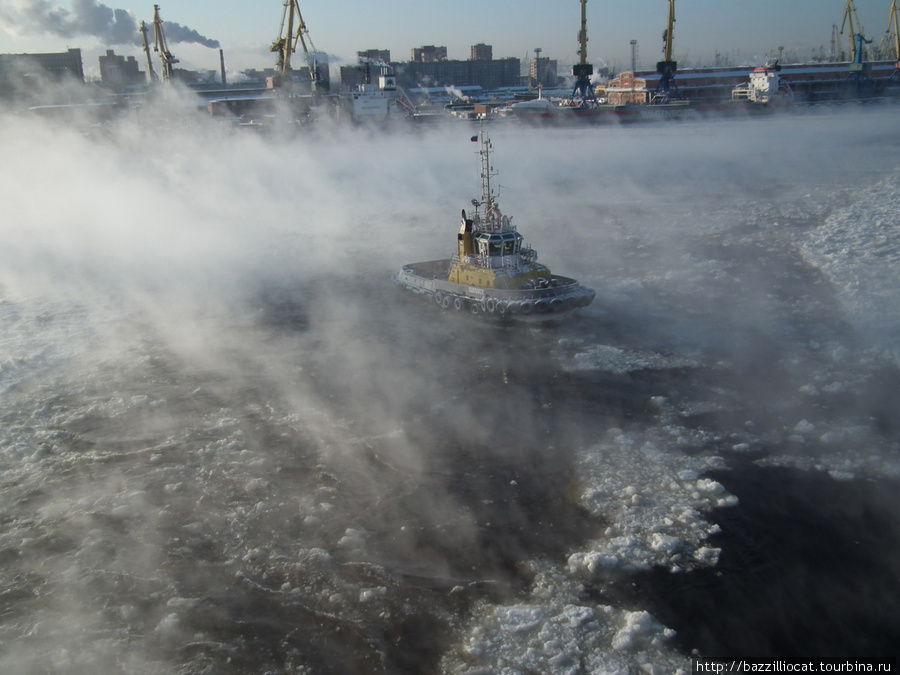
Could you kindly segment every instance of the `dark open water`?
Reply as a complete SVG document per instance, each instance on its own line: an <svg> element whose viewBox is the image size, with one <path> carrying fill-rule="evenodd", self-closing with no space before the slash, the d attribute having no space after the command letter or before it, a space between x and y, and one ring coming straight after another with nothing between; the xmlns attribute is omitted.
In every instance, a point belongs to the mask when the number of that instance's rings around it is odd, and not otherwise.
<svg viewBox="0 0 900 675"><path fill-rule="evenodd" d="M689 655L767 657L890 657L900 642L897 360L897 205L895 110L860 114L589 131L596 148L574 167L569 159L586 144L583 132L500 128L493 134L502 173L501 203L547 264L598 289L597 301L565 325L537 328L472 322L400 294L389 278L401 262L436 257L454 241L456 208L478 189L471 147L458 154L455 129L412 139L346 138L337 146L290 147L306 159L292 184L247 183L287 152L257 139L228 139L245 164L234 177L218 161L220 150L179 155L179 175L217 170L216 180L173 189L168 172L147 171L121 186L127 196L150 193L169 214L166 226L153 213L126 218L76 197L59 224L29 198L25 140L6 179L23 227L4 224L0 311L0 667L15 673L171 673L673 672L689 669ZM57 164L96 151L113 177L133 146L49 135ZM275 216L300 201L294 219L260 217L248 231L247 209ZM850 178L841 159L861 147L867 150ZM380 179L361 158L381 160Z"/></svg>

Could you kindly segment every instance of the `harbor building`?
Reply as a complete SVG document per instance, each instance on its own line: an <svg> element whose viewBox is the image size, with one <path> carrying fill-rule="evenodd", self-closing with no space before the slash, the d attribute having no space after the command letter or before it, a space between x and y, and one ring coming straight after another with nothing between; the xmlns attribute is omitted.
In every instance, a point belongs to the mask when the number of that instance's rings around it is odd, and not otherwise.
<svg viewBox="0 0 900 675"><path fill-rule="evenodd" d="M146 83L146 74L139 69L138 63L134 56L128 56L116 55L114 50L106 50L106 56L99 56L99 64L102 83L118 88L131 85Z"/></svg>
<svg viewBox="0 0 900 675"><path fill-rule="evenodd" d="M41 74L55 79L72 78L80 82L84 82L84 74L81 49L70 49L66 52L58 53L13 54L0 54L0 83L7 82L30 75Z"/></svg>
<svg viewBox="0 0 900 675"><path fill-rule="evenodd" d="M48 80L55 82L68 80L81 84L85 82L81 49L71 49L60 53L12 54L0 54L0 97L8 98L28 94L37 82Z"/></svg>
<svg viewBox="0 0 900 675"><path fill-rule="evenodd" d="M419 63L433 63L447 60L447 48L444 46L439 47L433 46L423 46L411 49L411 61Z"/></svg>
<svg viewBox="0 0 900 675"><path fill-rule="evenodd" d="M390 50L369 49L357 52L357 65L340 66L340 84L342 89L346 91L359 89L361 85L377 84L379 73L383 70L382 66L390 66Z"/></svg>
<svg viewBox="0 0 900 675"><path fill-rule="evenodd" d="M397 84L405 88L464 86L480 86L486 90L517 86L521 85L520 62L519 58L506 58L497 60L473 60L461 61L451 60L427 63L413 62L392 64L397 78Z"/></svg>
<svg viewBox="0 0 900 675"><path fill-rule="evenodd" d="M481 43L471 46L471 51L470 60L475 61L490 61L493 59L492 52L492 46Z"/></svg>
<svg viewBox="0 0 900 675"><path fill-rule="evenodd" d="M321 92L329 90L331 85L329 66L329 56L323 52L310 52L310 56L314 69L316 81L316 89ZM297 59L291 71L291 79L299 91L312 91L312 74L308 63L303 63ZM247 69L241 72L247 79L257 82L264 82L278 75L278 71L272 67L264 69Z"/></svg>
<svg viewBox="0 0 900 675"><path fill-rule="evenodd" d="M529 68L529 85L532 87L542 86L547 87L554 87L558 86L559 82L557 67L557 61L548 58L540 56L541 50L536 48L536 56L530 61Z"/></svg>
<svg viewBox="0 0 900 675"><path fill-rule="evenodd" d="M367 61L388 64L391 60L390 50L372 49L357 52L357 57L360 62Z"/></svg>
<svg viewBox="0 0 900 675"><path fill-rule="evenodd" d="M357 52L359 63L351 66L341 66L340 71L341 86L345 90L353 90L364 84L376 83L378 66L387 66L395 77L396 85L406 90L438 87L481 87L484 91L521 86L521 61L517 58L492 59L492 46L484 44L478 44L471 47L469 60L447 60L445 47L421 47L413 50L414 59L408 62L390 62L390 51L373 49Z"/></svg>
<svg viewBox="0 0 900 675"><path fill-rule="evenodd" d="M458 87L480 86L484 90L521 86L521 61L517 58L493 59L492 46L482 43L470 47L470 60L447 60L445 47L436 48L424 47L414 50L414 54L421 52L421 59L414 59L408 63L396 63L392 65L397 78L397 84L405 88Z"/></svg>

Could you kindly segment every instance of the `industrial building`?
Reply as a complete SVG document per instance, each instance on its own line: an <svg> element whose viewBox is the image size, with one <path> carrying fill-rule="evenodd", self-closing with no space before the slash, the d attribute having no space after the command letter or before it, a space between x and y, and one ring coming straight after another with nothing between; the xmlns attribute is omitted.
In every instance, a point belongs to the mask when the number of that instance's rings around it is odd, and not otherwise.
<svg viewBox="0 0 900 675"><path fill-rule="evenodd" d="M492 52L492 46L481 43L471 46L470 60L477 61L484 60L489 61L493 59Z"/></svg>
<svg viewBox="0 0 900 675"><path fill-rule="evenodd" d="M54 81L68 80L84 84L84 74L81 49L70 49L66 52L56 53L22 54L0 54L0 97L14 96L32 88L35 79L48 79Z"/></svg>
<svg viewBox="0 0 900 675"><path fill-rule="evenodd" d="M134 85L146 83L146 73L140 70L136 59L133 55L127 57L115 54L114 50L107 50L105 56L99 56L99 64L102 83L117 88Z"/></svg>
<svg viewBox="0 0 900 675"><path fill-rule="evenodd" d="M357 57L361 62L366 61L377 63L382 63L387 64L391 62L391 57L390 50L371 49L357 52Z"/></svg>
<svg viewBox="0 0 900 675"><path fill-rule="evenodd" d="M369 50L358 52L359 64L354 66L343 66L340 70L341 83L344 89L352 89L372 81L370 70L372 64L384 64L389 66L396 79L397 86L406 89L438 87L455 87L478 86L485 90L521 86L521 61L516 58L493 59L491 45L479 44L471 47L471 59L464 61L446 59L446 47L425 46L412 50L414 59L408 62L391 62L389 50Z"/></svg>
<svg viewBox="0 0 900 675"><path fill-rule="evenodd" d="M439 47L433 46L424 46L411 49L411 61L419 63L431 63L445 61L447 60L447 48L444 46Z"/></svg>
<svg viewBox="0 0 900 675"><path fill-rule="evenodd" d="M392 64L399 85L408 88L446 86L480 86L486 90L519 86L521 82L520 61L517 57L495 60L442 61L429 63L413 62Z"/></svg>
<svg viewBox="0 0 900 675"><path fill-rule="evenodd" d="M557 87L559 80L557 66L557 61L541 56L542 50L539 48L535 50L535 57L530 61L529 68L529 86L534 87L540 86L547 87Z"/></svg>

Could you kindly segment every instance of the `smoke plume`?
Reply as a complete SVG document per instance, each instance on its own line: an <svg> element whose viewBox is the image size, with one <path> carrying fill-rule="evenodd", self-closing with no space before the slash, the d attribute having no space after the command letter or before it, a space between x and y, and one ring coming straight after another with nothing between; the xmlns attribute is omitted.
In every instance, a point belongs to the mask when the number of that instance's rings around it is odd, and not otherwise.
<svg viewBox="0 0 900 675"><path fill-rule="evenodd" d="M168 41L174 43L194 43L211 48L219 48L220 44L218 40L213 40L202 35L197 31L191 28L173 22L165 21L164 26L165 34Z"/></svg>
<svg viewBox="0 0 900 675"><path fill-rule="evenodd" d="M46 0L15 0L0 7L0 30L17 35L29 35L50 34L65 38L80 36L94 36L109 45L134 44L139 43L137 22L131 11L124 9L114 9L95 0L73 0L71 10L56 5ZM195 30L167 21L165 25L167 39L174 43L180 42L196 43L216 49L220 42L203 36Z"/></svg>

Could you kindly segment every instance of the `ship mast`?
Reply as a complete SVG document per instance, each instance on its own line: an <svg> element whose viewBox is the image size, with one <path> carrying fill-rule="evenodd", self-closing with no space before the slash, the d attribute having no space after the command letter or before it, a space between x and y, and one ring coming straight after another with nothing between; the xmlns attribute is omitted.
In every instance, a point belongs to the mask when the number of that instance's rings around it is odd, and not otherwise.
<svg viewBox="0 0 900 675"><path fill-rule="evenodd" d="M480 133L480 142L481 146L479 152L481 164L482 198L481 204L485 209L485 223L488 229L495 230L501 228L501 215L491 183L491 178L497 175L490 161L490 152L492 148L492 143L483 129Z"/></svg>

